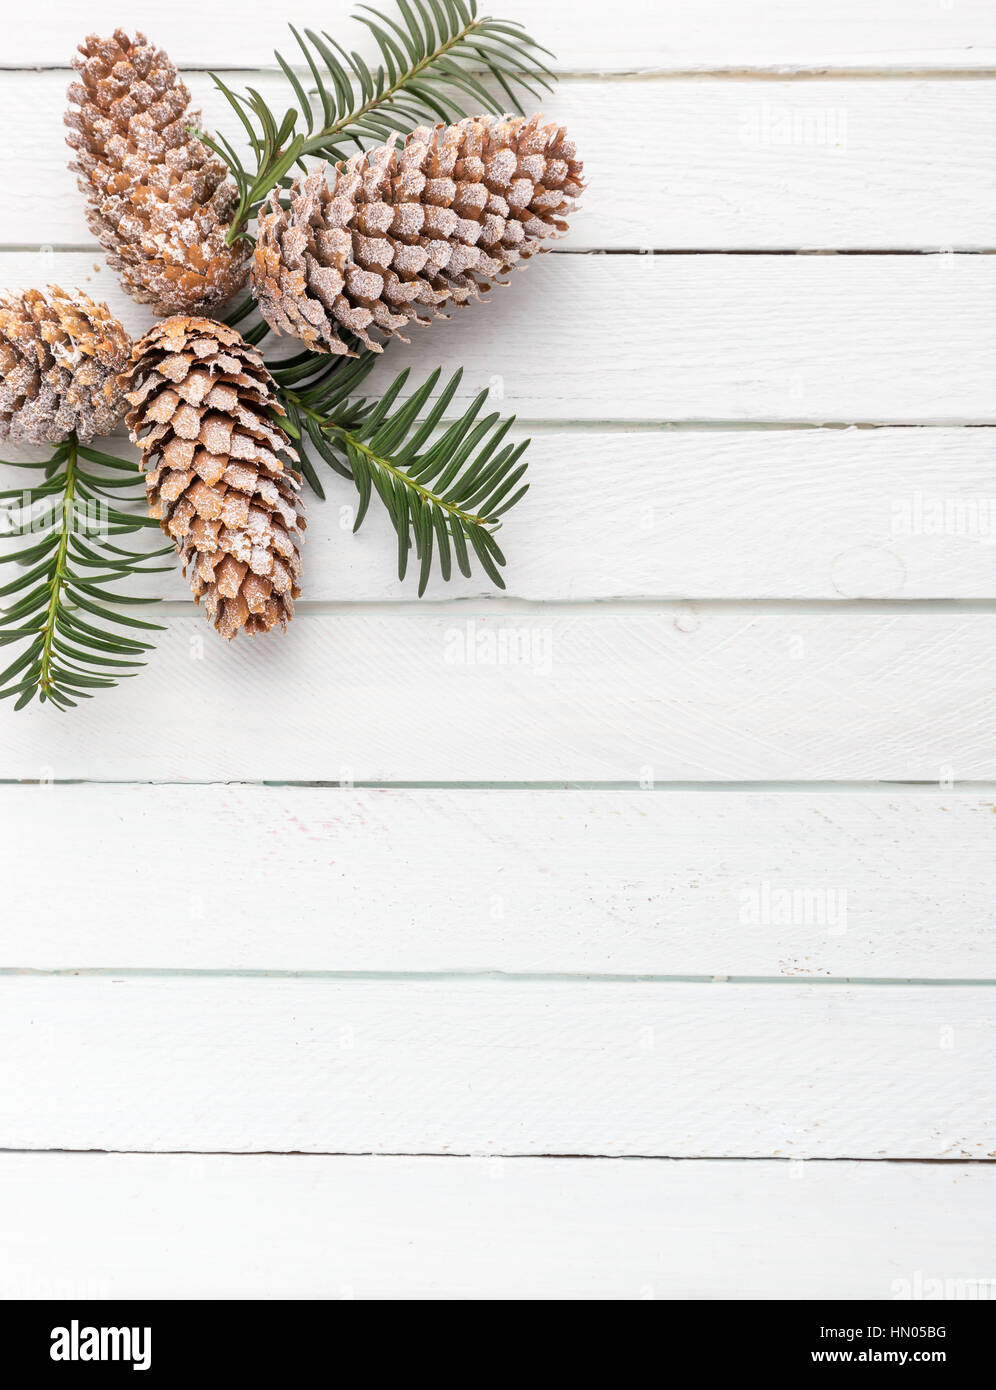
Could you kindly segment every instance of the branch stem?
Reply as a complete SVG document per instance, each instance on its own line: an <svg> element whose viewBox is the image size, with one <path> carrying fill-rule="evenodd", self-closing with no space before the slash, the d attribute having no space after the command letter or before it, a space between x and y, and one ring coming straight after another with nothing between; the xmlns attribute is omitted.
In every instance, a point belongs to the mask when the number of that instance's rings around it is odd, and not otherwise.
<svg viewBox="0 0 996 1390"><path fill-rule="evenodd" d="M343 443L361 453L374 465L398 480L405 486L418 494L425 500L439 507L469 525L485 527L488 523L485 517L464 511L415 481L408 474L374 451L353 433L306 405L298 393L289 389L284 389L283 394L291 400L298 411L317 423L324 432L336 434Z"/></svg>
<svg viewBox="0 0 996 1390"><path fill-rule="evenodd" d="M326 422L323 426L324 432L335 433L348 445L364 455L371 463L389 474L411 490L417 493L426 501L439 507L468 525L484 527L487 523L484 517L464 511L415 481L411 477L388 460L377 454L348 430L331 422Z"/></svg>
<svg viewBox="0 0 996 1390"><path fill-rule="evenodd" d="M424 72L481 27L486 21L475 16L453 36L428 53L381 92L373 95L355 110L344 114L336 121L307 138L293 137L302 140L297 158L320 153L354 125L372 112L388 104ZM284 151L279 148L272 151L268 164L258 170L255 178L249 184L240 202L226 236L226 244L230 246L241 237L249 237L246 226L280 178L273 178L271 171L277 169L283 159ZM334 149L326 152L336 154Z"/></svg>
<svg viewBox="0 0 996 1390"><path fill-rule="evenodd" d="M73 506L75 500L78 439L74 433L67 442L66 468L62 502L61 534L56 554L52 578L52 590L42 631L43 641L38 685L42 693L47 695L52 685L51 672L52 650L56 627L56 618L66 577L66 564Z"/></svg>
<svg viewBox="0 0 996 1390"><path fill-rule="evenodd" d="M423 58L413 67L399 76L397 80L383 92L370 98L359 108L316 134L306 141L302 149L303 154L317 153L337 135L372 111L388 103L427 68L478 29L485 21L475 17L455 35Z"/></svg>

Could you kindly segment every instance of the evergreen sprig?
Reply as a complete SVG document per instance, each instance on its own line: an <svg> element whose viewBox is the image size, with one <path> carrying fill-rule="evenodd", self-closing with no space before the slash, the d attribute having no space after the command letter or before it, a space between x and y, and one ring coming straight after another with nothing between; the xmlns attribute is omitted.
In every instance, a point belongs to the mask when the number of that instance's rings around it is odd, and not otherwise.
<svg viewBox="0 0 996 1390"><path fill-rule="evenodd" d="M358 52L348 52L327 33L290 28L314 85L320 117L292 64L277 51L274 55L291 89L292 104L280 118L256 89L236 94L214 73L212 78L237 115L251 146L249 169L227 138L194 131L226 162L237 185L239 197L228 236L229 243L248 235L248 224L271 189L290 185L290 170L311 155L335 162L372 143L384 142L393 132L406 133L421 123L449 123L480 112L521 112L522 91L542 101L541 87L551 91L551 73L539 56L544 50L517 23L478 15L476 0L399 0L396 19L364 3L355 17L373 35L383 61L373 72ZM490 75L501 91L499 99L481 82L480 75ZM299 116L306 128L297 130Z"/></svg>
<svg viewBox="0 0 996 1390"><path fill-rule="evenodd" d="M316 453L337 472L350 479L351 473L330 449L320 428L333 411L344 409L374 364L378 355L359 348L359 344L350 337L356 355L352 357L335 357L306 350L296 356L267 364L276 386L278 397L286 412L279 422L298 444L301 470L309 485L321 500L325 500L324 487L309 455L309 449Z"/></svg>
<svg viewBox="0 0 996 1390"><path fill-rule="evenodd" d="M352 394L372 364L373 353L330 372L328 380L299 394L284 378L280 392L302 444L310 443L327 463L354 482L360 498L353 530L359 530L375 493L386 508L398 538L398 575L404 579L413 545L418 562L418 595L424 594L435 557L444 581L451 578L454 557L462 575L471 577L471 551L491 581L499 588L505 587L500 571L506 560L494 536L504 514L527 492L528 484L519 485L528 465L520 460L530 441L504 443L515 417L501 418L498 411L481 416L489 392L484 389L458 419L445 423L444 416L459 387L462 369L452 376L430 407L428 403L442 373L438 367L413 394L396 405L410 373L403 370L374 404Z"/></svg>
<svg viewBox="0 0 996 1390"><path fill-rule="evenodd" d="M27 642L21 654L0 674L0 698L15 697L15 709L21 709L35 698L63 710L128 676L145 663L137 658L152 649L149 643L124 634L119 629L163 630L118 608L156 601L114 592L114 584L172 566L149 566L147 562L174 551L136 552L110 540L159 523L125 508L145 497L135 464L83 446L71 437L44 463L9 465L40 470L44 480L37 486L0 492L0 530L4 536L33 536L30 546L0 558L0 564L14 563L24 571L0 589L0 598L15 601L0 613L0 646Z"/></svg>

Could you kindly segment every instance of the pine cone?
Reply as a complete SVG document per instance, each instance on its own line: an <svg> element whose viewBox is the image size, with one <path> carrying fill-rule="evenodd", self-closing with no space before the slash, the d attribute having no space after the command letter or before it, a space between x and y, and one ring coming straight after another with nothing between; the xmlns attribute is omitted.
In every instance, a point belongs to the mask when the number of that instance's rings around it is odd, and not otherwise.
<svg viewBox="0 0 996 1390"><path fill-rule="evenodd" d="M395 136L386 145L355 155L329 173L327 165L293 184L289 211L281 208L276 190L260 212L251 286L270 328L300 338L310 349L340 354L349 352L343 329L375 352L383 348L365 332L371 325L386 337L399 333L409 321L431 319L446 302L461 304L489 288L488 282L541 248L541 239L561 234L583 184L574 146L561 126L543 124L539 117L469 118L454 125L416 128L398 151Z"/></svg>
<svg viewBox="0 0 996 1390"><path fill-rule="evenodd" d="M296 496L301 476L283 464L277 453L297 458L284 431L270 420L268 412L283 413L262 358L233 328L202 318L176 316L154 327L136 344L123 382L131 409L127 417L132 439L142 449L149 511L175 543L197 603L203 594L208 615L221 635L231 640L242 629L252 635L286 623L293 613L292 599L299 595L300 546L305 525L302 507Z"/></svg>
<svg viewBox="0 0 996 1390"><path fill-rule="evenodd" d="M238 193L224 166L186 127L199 124L199 113L189 111L190 94L166 54L137 33L134 40L119 29L111 38L88 37L72 61L81 78L70 86L67 142L77 155L71 166L89 202L87 220L131 296L165 314L217 305L232 296L246 281L249 260L242 244L228 248L224 240Z"/></svg>
<svg viewBox="0 0 996 1390"><path fill-rule="evenodd" d="M59 444L74 433L84 443L99 434L110 434L125 409L125 401L117 376L128 361L131 345L130 337L106 306L77 291L70 295L55 285L46 291L32 290L0 296L0 437L40 444Z"/></svg>

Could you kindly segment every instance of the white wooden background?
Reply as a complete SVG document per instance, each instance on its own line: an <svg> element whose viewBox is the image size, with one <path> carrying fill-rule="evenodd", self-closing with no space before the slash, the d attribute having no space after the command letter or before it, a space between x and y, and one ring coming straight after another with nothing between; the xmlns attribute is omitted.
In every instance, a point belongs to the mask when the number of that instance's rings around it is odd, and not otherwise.
<svg viewBox="0 0 996 1390"><path fill-rule="evenodd" d="M169 576L159 588L169 629L146 674L71 716L0 711L0 810L5 858L0 974L0 1295L7 1297L904 1297L927 1281L992 1280L996 1207L996 871L996 467L996 14L989 0L698 0L619 0L610 14L593 0L495 0L558 54L559 88L545 108L573 128L592 184L568 241L485 307L433 328L383 366L465 366L467 394L491 383L532 438L530 496L507 520L508 595L474 582L434 583L422 603L392 578L391 532L377 516L353 539L344 485L311 508L305 598L287 638L221 647ZM248 0L68 4L50 0L6 13L0 75L2 223L0 285L80 284L144 327L90 241L61 138L68 60L83 28L142 27L182 65L211 125L227 121L204 69L231 68L238 84L286 44L279 7ZM290 17L341 33L350 5L329 0Z"/></svg>

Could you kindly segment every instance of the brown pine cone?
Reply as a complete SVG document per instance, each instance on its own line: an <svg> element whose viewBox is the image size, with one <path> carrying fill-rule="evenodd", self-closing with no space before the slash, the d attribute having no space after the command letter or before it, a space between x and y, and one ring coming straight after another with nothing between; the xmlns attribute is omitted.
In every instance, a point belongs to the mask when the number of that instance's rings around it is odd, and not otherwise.
<svg viewBox="0 0 996 1390"><path fill-rule="evenodd" d="M230 641L243 628L250 636L287 623L299 592L300 550L306 521L298 497L301 476L283 464L279 453L297 459L286 433L268 417L270 412L283 413L261 355L234 329L204 318L175 316L154 327L136 344L123 382L131 409L127 417L132 439L142 449L149 511L175 543L197 603L204 596L207 613L218 631Z"/></svg>
<svg viewBox="0 0 996 1390"><path fill-rule="evenodd" d="M103 303L96 303L79 290L68 294L56 285L46 291L32 290L0 296L0 437L40 444L59 444L74 433L82 441L111 432L125 409L123 390L117 377L128 361L132 340Z"/></svg>
<svg viewBox="0 0 996 1390"><path fill-rule="evenodd" d="M460 304L490 288L488 282L542 248L542 240L567 231L566 217L583 188L582 168L564 128L535 117L469 118L451 126L417 127L397 150L396 139L334 167L324 166L291 186L289 210L282 209L276 189L260 212L251 284L262 314L274 332L296 336L313 350L341 354L350 352L343 330L375 352L383 349L365 330L372 327L385 337L396 335L412 320L428 321L448 302Z"/></svg>
<svg viewBox="0 0 996 1390"><path fill-rule="evenodd" d="M223 303L244 285L249 268L245 245L226 246L225 237L238 193L224 166L187 128L199 124L200 114L189 110L190 95L166 54L137 33L134 40L118 29L111 38L88 37L72 61L81 79L70 86L67 142L77 155L71 166L89 203L87 220L131 296L162 314L194 310Z"/></svg>

